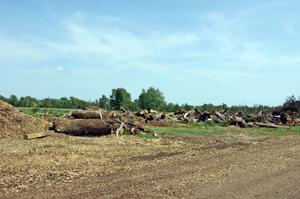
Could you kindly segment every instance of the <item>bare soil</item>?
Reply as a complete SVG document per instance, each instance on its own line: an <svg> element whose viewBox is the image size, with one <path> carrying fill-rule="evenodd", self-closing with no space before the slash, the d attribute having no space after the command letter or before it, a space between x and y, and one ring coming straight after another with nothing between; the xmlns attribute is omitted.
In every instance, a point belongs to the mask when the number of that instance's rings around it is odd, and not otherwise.
<svg viewBox="0 0 300 199"><path fill-rule="evenodd" d="M291 135L282 137L266 138L235 134L223 136L210 136L188 135L167 136L159 139L143 139L132 136L118 137L109 136L97 138L87 138L53 134L52 136L35 140L27 140L12 138L0 138L0 198L152 198L242 198L268 198L272 199L283 198L300 198L300 136Z"/></svg>

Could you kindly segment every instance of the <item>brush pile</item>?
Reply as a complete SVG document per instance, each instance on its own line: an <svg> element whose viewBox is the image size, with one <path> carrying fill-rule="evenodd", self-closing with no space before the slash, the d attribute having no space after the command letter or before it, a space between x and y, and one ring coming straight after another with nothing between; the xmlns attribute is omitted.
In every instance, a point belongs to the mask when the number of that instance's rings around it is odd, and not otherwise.
<svg viewBox="0 0 300 199"><path fill-rule="evenodd" d="M210 122L218 124L221 126L227 126L232 125L243 128L252 128L256 127L273 128L288 128L291 126L300 125L300 113L290 112L279 109L271 113L261 111L256 114L246 114L239 112L233 114L226 111L219 112L217 111L210 112L206 111L199 111L197 108L189 111L183 110L178 110L172 113L163 113L151 109L145 110L141 110L137 112L132 112L122 109L119 111L111 111L94 108L73 111L63 117L57 118L52 121L52 129L59 133L63 133L72 135L81 136L87 135L90 136L96 136L112 134L128 134L149 133L150 131L144 128L143 125L164 125L172 123Z"/></svg>
<svg viewBox="0 0 300 199"><path fill-rule="evenodd" d="M173 113L164 114L153 110L143 110L136 113L136 116L140 117L144 119L146 123L153 122L180 122L184 123L195 122L213 122L225 126L230 125L234 125L243 128L259 127L274 128L287 128L290 126L300 125L300 114L294 113L296 112L291 113L285 112L281 110L277 110L272 113L266 113L262 111L256 114L243 114L242 112L238 112L234 114L229 113L226 111L220 112L216 111L212 112L204 111L203 112L195 109L189 111L183 110L178 110Z"/></svg>
<svg viewBox="0 0 300 199"><path fill-rule="evenodd" d="M86 135L89 136L98 136L112 134L116 134L117 136L120 134L132 134L145 133L149 133L150 131L144 128L139 124L144 122L138 117L131 112L121 111L109 111L98 109L99 110L91 109L85 110L77 110L70 113L64 116L53 120L51 129L55 130L56 132L78 136L82 136Z"/></svg>

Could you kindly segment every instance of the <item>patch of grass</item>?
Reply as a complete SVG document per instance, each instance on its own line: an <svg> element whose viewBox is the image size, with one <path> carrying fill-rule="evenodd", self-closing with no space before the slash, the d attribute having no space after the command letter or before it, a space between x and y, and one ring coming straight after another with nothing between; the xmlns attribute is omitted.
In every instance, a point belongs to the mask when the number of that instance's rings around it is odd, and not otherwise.
<svg viewBox="0 0 300 199"><path fill-rule="evenodd" d="M296 126L294 127L290 127L289 129L279 128L275 129L265 128L254 128L244 129L244 133L249 134L254 136L259 135L270 137L278 136L295 135L300 134L300 126Z"/></svg>
<svg viewBox="0 0 300 199"><path fill-rule="evenodd" d="M195 124L188 124L187 123L186 128L181 126L182 127L154 127L150 129L156 132L160 135L205 135L216 136L230 134L244 134L250 136L255 136L274 137L278 136L295 135L300 135L300 126L290 127L289 129L279 128L275 129L265 128L248 128L244 129L240 128L230 128L215 126L209 126L205 124L193 125Z"/></svg>
<svg viewBox="0 0 300 199"><path fill-rule="evenodd" d="M54 108L40 108L34 107L36 108L24 107L18 107L18 109L24 113L34 117L39 117L43 114L47 114L49 115L58 117L69 112L74 109L70 109Z"/></svg>
<svg viewBox="0 0 300 199"><path fill-rule="evenodd" d="M212 127L208 128L172 128L160 127L156 127L151 129L155 132L156 132L161 135L173 134L178 135L185 135L183 134L192 135L223 135L225 132L226 131L222 128L216 128Z"/></svg>
<svg viewBox="0 0 300 199"><path fill-rule="evenodd" d="M254 136L257 135L268 136L266 137L281 136L286 135L288 131L287 129L276 129L260 128L254 128L250 129L247 129L246 132L247 133Z"/></svg>
<svg viewBox="0 0 300 199"><path fill-rule="evenodd" d="M186 123L187 128L188 127L195 128L202 128L219 127L225 127L229 126L229 122L227 121L225 121L217 123L213 121L207 121L205 122L192 122ZM175 123L175 125L182 126L182 123Z"/></svg>
<svg viewBox="0 0 300 199"><path fill-rule="evenodd" d="M296 134L300 134L300 126L296 126L291 128L294 133Z"/></svg>
<svg viewBox="0 0 300 199"><path fill-rule="evenodd" d="M206 122L193 122L187 123L187 126L192 127L214 127L218 125L213 121L208 121Z"/></svg>

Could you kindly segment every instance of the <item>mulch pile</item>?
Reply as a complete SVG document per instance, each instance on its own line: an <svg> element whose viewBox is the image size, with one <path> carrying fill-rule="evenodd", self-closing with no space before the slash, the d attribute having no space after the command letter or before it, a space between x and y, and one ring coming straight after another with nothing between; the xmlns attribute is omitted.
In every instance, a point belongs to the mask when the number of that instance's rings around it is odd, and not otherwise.
<svg viewBox="0 0 300 199"><path fill-rule="evenodd" d="M31 133L46 131L47 129L47 124L43 121L38 120L21 112L17 109L9 104L0 100L0 138L9 137L23 137L24 134Z"/></svg>

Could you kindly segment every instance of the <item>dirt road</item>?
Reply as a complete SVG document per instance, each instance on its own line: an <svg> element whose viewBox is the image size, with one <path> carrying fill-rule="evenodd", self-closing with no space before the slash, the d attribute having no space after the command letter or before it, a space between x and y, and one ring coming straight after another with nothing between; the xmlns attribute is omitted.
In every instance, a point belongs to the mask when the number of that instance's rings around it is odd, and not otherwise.
<svg viewBox="0 0 300 199"><path fill-rule="evenodd" d="M300 136L289 136L266 139L253 139L237 137L220 137L214 138L185 136L178 138L168 138L156 140L143 140L135 138L72 138L64 136L56 136L43 139L24 142L24 140L13 140L9 142L5 139L0 140L1 147L0 198L204 198L223 198L227 199L238 198L244 199L251 198L268 198L272 199L291 198L300 199Z"/></svg>

